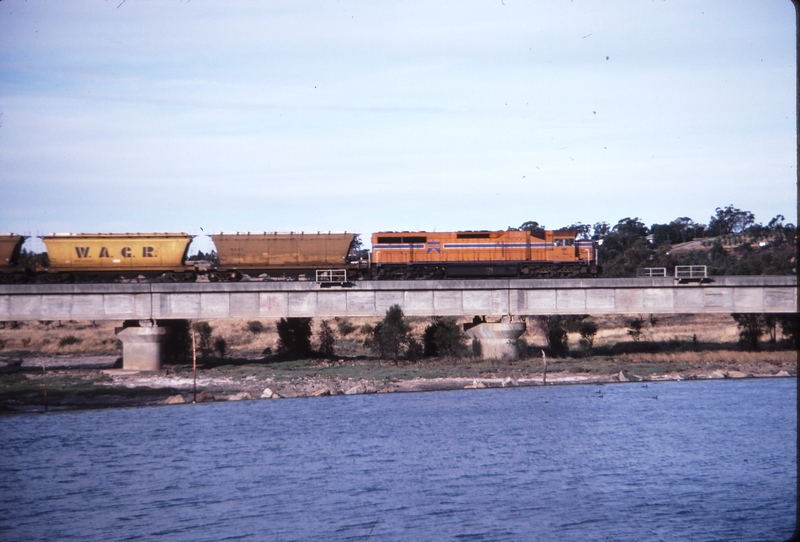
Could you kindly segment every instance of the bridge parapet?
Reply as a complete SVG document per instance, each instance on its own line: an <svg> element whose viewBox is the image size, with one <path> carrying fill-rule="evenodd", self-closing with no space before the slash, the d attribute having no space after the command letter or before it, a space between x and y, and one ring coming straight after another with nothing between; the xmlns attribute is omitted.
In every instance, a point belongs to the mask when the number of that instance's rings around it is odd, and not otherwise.
<svg viewBox="0 0 800 542"><path fill-rule="evenodd" d="M544 279L412 281L361 281L348 288L322 288L315 282L182 283L22 285L0 285L0 320L98 320L157 319L317 317L382 317L390 306L398 303L409 316L434 316L572 314L711 313L747 312L795 312L797 308L797 279L792 276L713 277L714 282L702 285L679 285L670 277L649 277L614 279Z"/></svg>

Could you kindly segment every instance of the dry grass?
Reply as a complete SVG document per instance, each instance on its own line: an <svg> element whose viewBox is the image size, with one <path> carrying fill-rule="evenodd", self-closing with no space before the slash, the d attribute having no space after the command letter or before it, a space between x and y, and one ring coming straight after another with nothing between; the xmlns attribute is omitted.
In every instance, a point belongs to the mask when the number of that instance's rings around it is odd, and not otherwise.
<svg viewBox="0 0 800 542"><path fill-rule="evenodd" d="M94 324L90 321L56 321L52 322L20 322L16 323L6 322L4 328L0 329L0 340L2 344L0 356L51 355L78 355L82 354L113 355L121 352L121 347L114 333L114 328L122 325L122 322L105 321Z"/></svg>
<svg viewBox="0 0 800 542"><path fill-rule="evenodd" d="M43 355L117 355L121 354L121 343L115 338L114 328L123 325L118 321L106 321L94 323L87 321L33 322L6 323L0 330L0 357ZM648 354L667 361L675 356L697 363L712 362L722 356L742 358L742 362L754 356L762 359L785 354L778 352L763 352L755 353L734 351L739 336L736 325L730 314L714 315L656 315L654 325L650 321L649 315L641 315L645 322L641 342L659 343L659 349L678 350L703 350L712 345L723 346L728 349L719 352L711 351ZM212 337L223 337L227 343L227 358L262 359L266 350L277 351L276 319L260 319L263 329L257 333L249 330L248 322L252 319L211 319ZM346 319L356 329L343 338L338 330L338 323L345 319L331 318L329 322L336 335L335 351L338 356L349 358L373 355L363 344L365 337L359 330L363 324L376 324L379 318L350 318ZM598 350L618 344L633 344L626 327L633 316L605 316L593 318L599 328L594 347ZM528 318L528 329L523 336L537 355L546 342L540 330ZM432 321L428 317L409 317L412 333L420 340L425 327ZM576 333L569 333L570 349L578 349L580 335ZM314 319L312 346L315 342L322 319ZM618 354L615 358L632 359L646 354ZM694 336L701 348L693 348ZM461 318L458 323L464 323L472 318Z"/></svg>

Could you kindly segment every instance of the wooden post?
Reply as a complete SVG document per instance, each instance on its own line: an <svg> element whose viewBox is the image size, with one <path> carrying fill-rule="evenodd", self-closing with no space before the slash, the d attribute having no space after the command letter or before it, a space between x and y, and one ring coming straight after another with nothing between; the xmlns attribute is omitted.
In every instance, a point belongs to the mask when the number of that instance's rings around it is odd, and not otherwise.
<svg viewBox="0 0 800 542"><path fill-rule="evenodd" d="M44 404L45 410L47 413L48 409L47 389L46 384L46 372L44 359L42 359L43 376L44 392Z"/></svg>
<svg viewBox="0 0 800 542"><path fill-rule="evenodd" d="M197 396L196 383L196 349L195 332L192 327L192 343L193 365L193 391L194 395L193 399L193 403L196 403Z"/></svg>
<svg viewBox="0 0 800 542"><path fill-rule="evenodd" d="M544 385L546 385L547 364L547 359L544 350L541 350L544 363L543 386Z"/></svg>

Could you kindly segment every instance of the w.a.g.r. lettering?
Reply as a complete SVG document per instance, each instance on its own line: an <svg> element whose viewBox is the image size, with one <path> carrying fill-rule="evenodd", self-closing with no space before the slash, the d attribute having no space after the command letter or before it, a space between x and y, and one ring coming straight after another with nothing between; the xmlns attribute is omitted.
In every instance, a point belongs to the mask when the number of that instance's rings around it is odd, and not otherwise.
<svg viewBox="0 0 800 542"><path fill-rule="evenodd" d="M91 247L75 246L75 251L78 259L84 259L91 258ZM155 258L155 248L151 246L144 246L142 249L142 257L147 258ZM133 252L130 247L123 247L120 251L120 256L123 258L133 258ZM112 255L107 247L101 247L99 253L99 258L112 258Z"/></svg>

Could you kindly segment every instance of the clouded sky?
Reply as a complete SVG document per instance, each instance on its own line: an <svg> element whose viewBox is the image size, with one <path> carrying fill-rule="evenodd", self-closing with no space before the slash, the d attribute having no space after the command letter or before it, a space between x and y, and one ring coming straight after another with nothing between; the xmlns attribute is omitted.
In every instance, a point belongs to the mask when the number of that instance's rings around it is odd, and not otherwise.
<svg viewBox="0 0 800 542"><path fill-rule="evenodd" d="M66 2L3 0L0 5L0 230L34 235L54 232L356 231L407 230L505 229L533 219L551 228L637 216L649 225L684 216L706 223L716 207L730 204L753 212L764 224L778 212L796 224L795 14L790 0L744 1L587 0L364 1L254 2L105 0Z"/></svg>

